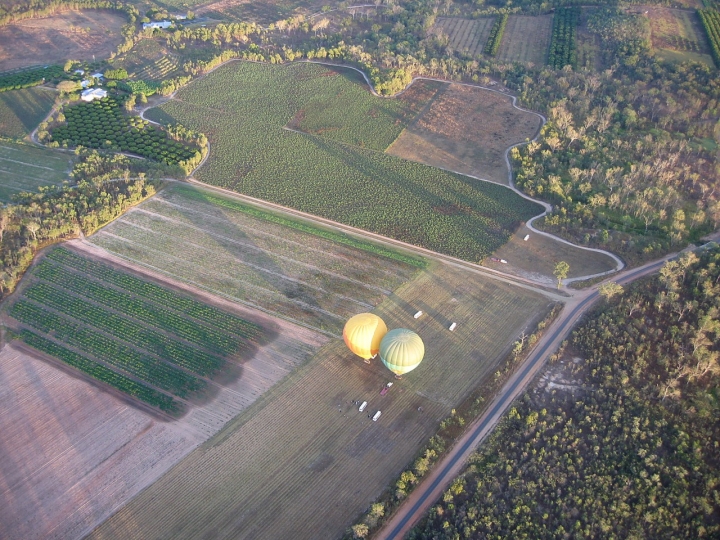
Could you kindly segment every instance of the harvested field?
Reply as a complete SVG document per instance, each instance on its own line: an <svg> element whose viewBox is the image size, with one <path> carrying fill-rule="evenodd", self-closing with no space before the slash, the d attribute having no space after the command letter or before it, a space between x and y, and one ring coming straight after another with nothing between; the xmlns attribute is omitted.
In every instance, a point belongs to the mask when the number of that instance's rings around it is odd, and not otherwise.
<svg viewBox="0 0 720 540"><path fill-rule="evenodd" d="M497 56L498 60L506 62L524 62L536 65L542 65L546 63L552 28L553 15L533 16L526 16L510 15L508 21Z"/></svg>
<svg viewBox="0 0 720 540"><path fill-rule="evenodd" d="M3 435L0 453L0 536L5 540L39 540L80 538L119 506L150 484L201 442L202 437L181 425L162 422L147 413L134 408L115 396L67 373L13 345L5 345L0 352L0 429Z"/></svg>
<svg viewBox="0 0 720 540"><path fill-rule="evenodd" d="M175 279L189 283L216 294L300 324L337 336L341 334L345 320L355 313L371 310L396 288L417 272L418 267L325 239L315 234L292 229L247 212L253 207L238 204L231 198L198 188L178 185L169 188L129 212L91 237L92 243L132 262L161 272Z"/></svg>
<svg viewBox="0 0 720 540"><path fill-rule="evenodd" d="M547 311L551 303L542 296L442 264L428 269L399 289L375 310L392 327L407 327L420 333L427 346L424 362L390 389L385 397L378 394L391 375L377 360L368 365L354 358L339 339L327 344L310 362L268 393L268 398L239 417L99 527L89 538L98 539L183 538L284 538L321 540L337 538L416 454L439 423L466 394L493 374L514 339ZM359 414L353 400L368 400L368 410ZM366 414L381 410L382 417L375 423ZM451 321L459 322L456 332L446 330ZM420 308L426 313L417 320L412 315Z"/></svg>
<svg viewBox="0 0 720 540"><path fill-rule="evenodd" d="M435 25L432 29L432 32L437 33L441 32L448 36L449 40L449 45L455 50L473 55L478 55L483 54L483 50L487 41L495 19L491 18L470 19L454 18L447 18L439 17L436 21Z"/></svg>
<svg viewBox="0 0 720 540"><path fill-rule="evenodd" d="M20 139L28 135L48 114L52 108L57 93L46 88L36 87L18 90L8 91L0 93L0 136L16 139Z"/></svg>
<svg viewBox="0 0 720 540"><path fill-rule="evenodd" d="M124 17L115 13L101 10L86 10L59 13L47 18L25 20L0 28L0 71L13 69L37 64L41 61L47 64L61 64L69 59L88 60L107 58L121 42L120 28L127 22Z"/></svg>
<svg viewBox="0 0 720 540"><path fill-rule="evenodd" d="M646 10L650 21L652 40L652 45L659 55L669 60L682 61L691 60L700 61L713 66L709 45L697 13L667 8L651 7Z"/></svg>
<svg viewBox="0 0 720 540"><path fill-rule="evenodd" d="M303 63L280 66L234 62L223 66L179 91L173 99L148 112L145 117L165 123L174 122L207 134L211 147L209 157L195 175L198 180L338 222L467 260L477 261L499 247L519 224L540 212L541 207L500 186L443 171L352 144L353 137L360 137L369 148L385 148L380 142L390 143L404 128L402 118L389 114L407 107L399 100L385 100L372 96L350 71ZM344 128L320 136L290 131L286 126L306 105L322 99L344 115L338 119ZM360 112L374 109L378 112L354 123Z"/></svg>
<svg viewBox="0 0 720 540"><path fill-rule="evenodd" d="M612 270L616 267L615 261L610 257L601 253L584 250L555 240L536 233L523 226L518 229L508 242L493 254L494 257L507 260L508 264L493 262L488 258L483 261L483 265L514 275L550 285L555 285L557 281L553 274L554 266L559 261L566 261L570 266L569 278L591 275ZM530 235L529 241L524 241L524 237Z"/></svg>
<svg viewBox="0 0 720 540"><path fill-rule="evenodd" d="M540 116L519 110L512 106L511 98L492 91L456 84L447 84L436 94L430 105L400 136L387 150L389 154L434 166L478 177L502 184L508 184L508 170L505 158L505 151L509 146L535 137L541 125Z"/></svg>
<svg viewBox="0 0 720 540"><path fill-rule="evenodd" d="M38 187L59 184L68 178L68 174L71 168L71 155L59 151L22 144L16 144L3 141L0 145L0 201L9 202L13 194L36 191Z"/></svg>

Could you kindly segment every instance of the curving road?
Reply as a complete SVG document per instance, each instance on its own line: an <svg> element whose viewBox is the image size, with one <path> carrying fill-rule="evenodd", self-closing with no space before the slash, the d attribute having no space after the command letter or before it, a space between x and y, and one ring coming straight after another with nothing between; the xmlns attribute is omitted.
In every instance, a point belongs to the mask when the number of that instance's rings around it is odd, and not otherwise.
<svg viewBox="0 0 720 540"><path fill-rule="evenodd" d="M505 411L518 395L522 393L543 365L547 357L556 350L578 320L597 300L599 296L597 289L592 289L585 294L568 302L558 318L539 342L517 372L507 383L485 413L471 425L466 433L425 479L419 484L384 527L375 535L374 540L397 540L403 538L436 501L454 478L460 473L466 461L499 420ZM672 254L617 276L614 282L624 285L656 271L668 260L677 254Z"/></svg>

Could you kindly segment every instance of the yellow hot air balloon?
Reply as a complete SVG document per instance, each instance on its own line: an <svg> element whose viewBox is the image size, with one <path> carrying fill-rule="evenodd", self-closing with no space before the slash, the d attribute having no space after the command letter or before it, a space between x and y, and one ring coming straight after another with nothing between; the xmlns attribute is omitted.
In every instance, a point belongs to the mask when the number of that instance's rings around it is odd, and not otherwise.
<svg viewBox="0 0 720 540"><path fill-rule="evenodd" d="M371 313L361 313L350 318L345 325L343 332L343 338L348 348L354 353L367 361L378 353L381 341L387 332L387 326L381 318Z"/></svg>
<svg viewBox="0 0 720 540"><path fill-rule="evenodd" d="M400 376L416 368L421 362L424 356L425 348L422 339L414 332L408 329L393 329L387 333L380 343L380 348L379 352L381 360L385 366L398 376Z"/></svg>

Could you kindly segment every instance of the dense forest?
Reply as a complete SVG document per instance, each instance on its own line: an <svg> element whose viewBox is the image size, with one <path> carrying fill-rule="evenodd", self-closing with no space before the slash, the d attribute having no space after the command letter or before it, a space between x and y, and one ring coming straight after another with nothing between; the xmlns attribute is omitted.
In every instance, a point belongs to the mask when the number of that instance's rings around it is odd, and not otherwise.
<svg viewBox="0 0 720 540"><path fill-rule="evenodd" d="M487 443L473 456L468 467L410 536L412 540L470 538L717 538L720 534L720 445L720 426L716 420L720 409L720 248L714 243L708 250L687 254L665 265L658 277L648 279L600 306L581 323L571 338L567 356L582 360L551 364L550 370L564 369L562 381L577 380L573 388L531 390L521 397Z"/></svg>

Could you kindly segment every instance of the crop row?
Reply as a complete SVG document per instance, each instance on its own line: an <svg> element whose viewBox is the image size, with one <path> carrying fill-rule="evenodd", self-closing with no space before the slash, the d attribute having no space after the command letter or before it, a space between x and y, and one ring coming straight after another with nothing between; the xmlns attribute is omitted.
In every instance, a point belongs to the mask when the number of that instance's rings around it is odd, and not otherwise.
<svg viewBox="0 0 720 540"><path fill-rule="evenodd" d="M715 62L716 66L720 67L720 12L714 9L700 9L698 12L709 41L713 58Z"/></svg>
<svg viewBox="0 0 720 540"><path fill-rule="evenodd" d="M26 88L43 84L46 80L61 77L65 75L62 67L57 65L40 68L30 69L0 76L0 92L10 90Z"/></svg>
<svg viewBox="0 0 720 540"><path fill-rule="evenodd" d="M25 296L75 319L79 320L112 336L157 355L161 358L200 375L210 375L225 364L222 359L173 339L158 331L154 331L146 326L127 319L100 307L63 292L45 283L36 282L26 289Z"/></svg>
<svg viewBox="0 0 720 540"><path fill-rule="evenodd" d="M81 102L64 109L66 123L53 129L51 135L53 141L71 146L80 145L91 148L112 147L169 164L175 164L191 159L200 150L190 148L169 138L167 134L157 128L144 125L139 129L133 125L130 119L122 113L119 101L111 96L90 102Z"/></svg>
<svg viewBox="0 0 720 540"><path fill-rule="evenodd" d="M189 393L201 390L206 385L203 381L185 372L115 341L80 325L76 324L64 317L59 316L25 300L20 300L13 305L10 312L11 316L38 331L51 335L63 343L76 348L116 368L131 374L154 386L166 390L179 397L186 397Z"/></svg>
<svg viewBox="0 0 720 540"><path fill-rule="evenodd" d="M499 48L508 20L508 14L502 14L496 19L490 32L490 35L484 49L485 55L495 56Z"/></svg>
<svg viewBox="0 0 720 540"><path fill-rule="evenodd" d="M211 351L226 356L236 354L246 345L245 340L231 337L224 331L190 320L186 316L182 316L171 310L134 297L130 293L119 291L75 274L60 266L44 261L37 268L34 275L101 305L121 313L126 316L140 321Z"/></svg>
<svg viewBox="0 0 720 540"><path fill-rule="evenodd" d="M576 32L581 12L581 7L570 7L568 8L558 8L553 19L553 23L548 62L549 65L557 69L561 69L567 65L576 66Z"/></svg>
<svg viewBox="0 0 720 540"><path fill-rule="evenodd" d="M90 376L142 401L169 413L177 412L180 408L179 403L171 397L112 370L103 365L82 356L28 330L23 329L20 334L21 339L26 343L36 349L54 357Z"/></svg>
<svg viewBox="0 0 720 540"><path fill-rule="evenodd" d="M132 275L117 271L105 265L79 256L63 248L52 250L48 257L52 260L62 263L98 279L152 301L184 313L193 318L206 322L211 325L252 341L259 340L263 335L263 328L255 323L243 319L233 314L195 300L190 297L179 294Z"/></svg>

